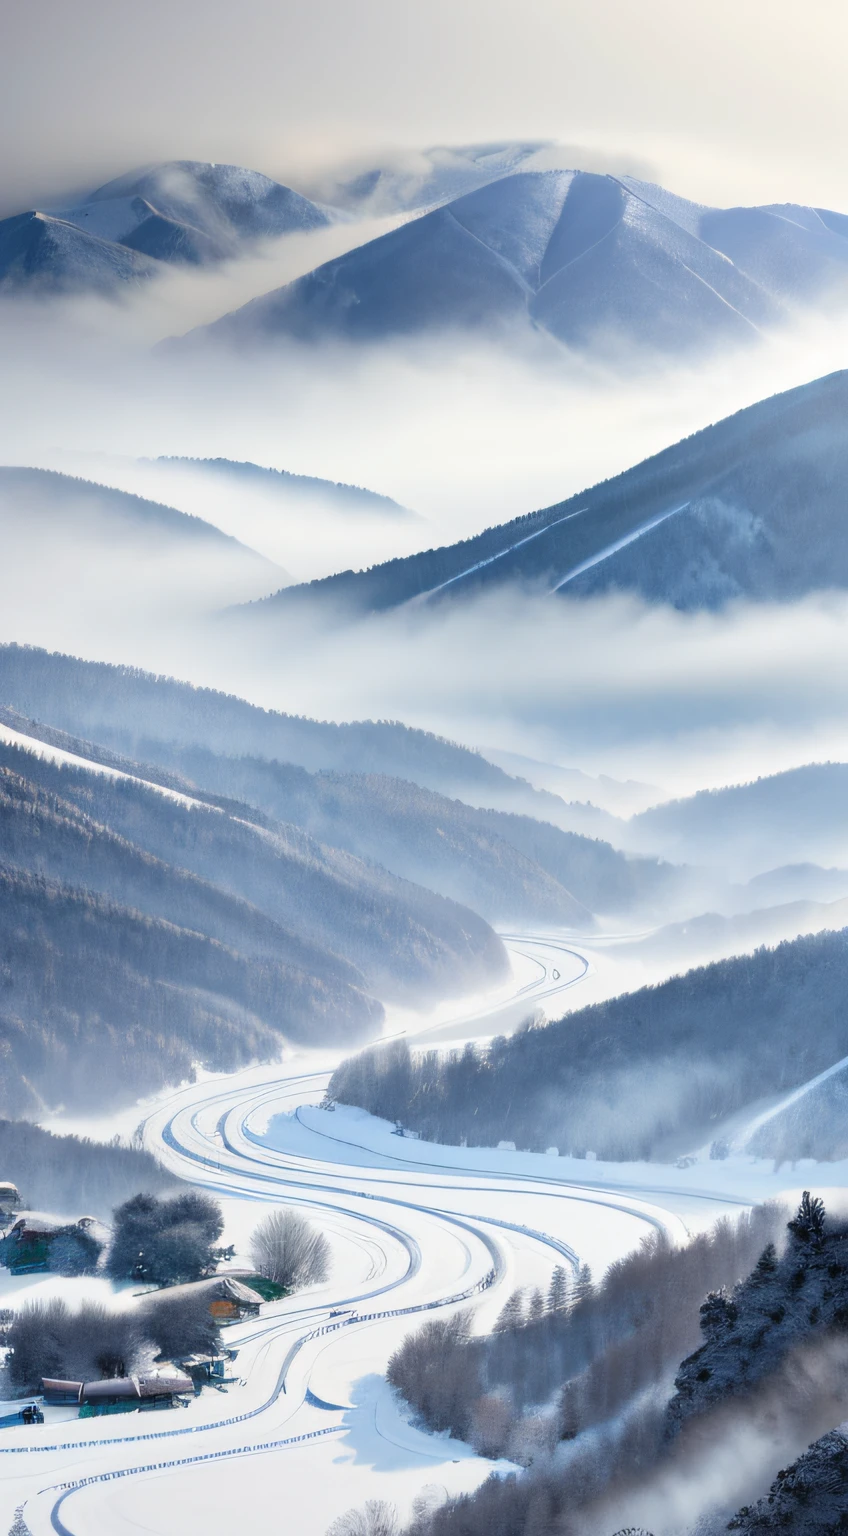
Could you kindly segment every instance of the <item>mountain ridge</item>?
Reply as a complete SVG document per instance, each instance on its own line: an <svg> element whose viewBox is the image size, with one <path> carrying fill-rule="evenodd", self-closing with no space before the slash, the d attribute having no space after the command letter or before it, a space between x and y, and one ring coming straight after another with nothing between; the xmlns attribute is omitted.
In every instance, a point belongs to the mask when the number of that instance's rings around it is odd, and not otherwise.
<svg viewBox="0 0 848 1536"><path fill-rule="evenodd" d="M816 590L848 586L848 532L845 528L841 487L848 470L848 444L843 425L848 405L848 371L840 370L764 399L696 432L621 473L546 508L527 513L454 544L387 561L366 570L341 572L242 606L241 617L272 614L275 608L330 601L349 616L390 610L406 603L453 600L513 582L537 596L557 593L577 599L620 591L687 610L722 608L733 599L788 600Z"/></svg>
<svg viewBox="0 0 848 1536"><path fill-rule="evenodd" d="M665 352L715 344L717 339L748 340L787 315L787 308L848 277L848 223L831 210L791 205L714 210L633 178L576 170L522 170L497 178L400 226L191 334L242 346L278 336L314 341L325 337L360 342L441 329L535 329L567 347L608 347L612 341Z"/></svg>
<svg viewBox="0 0 848 1536"><path fill-rule="evenodd" d="M155 277L172 265L211 265L240 254L261 239L329 225L331 213L283 184L241 167L196 161L169 161L130 172L94 190L78 204L55 210L31 210L0 220L0 287L39 292L111 291L130 280Z"/></svg>

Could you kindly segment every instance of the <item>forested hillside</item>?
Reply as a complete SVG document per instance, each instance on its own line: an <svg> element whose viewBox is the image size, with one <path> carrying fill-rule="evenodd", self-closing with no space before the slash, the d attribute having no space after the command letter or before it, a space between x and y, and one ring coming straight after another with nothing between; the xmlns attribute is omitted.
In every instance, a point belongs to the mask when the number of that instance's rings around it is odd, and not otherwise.
<svg viewBox="0 0 848 1536"><path fill-rule="evenodd" d="M197 458L174 456L161 456L154 460L141 461L156 468L198 471L252 486L278 498L283 503L290 501L309 501L322 505L328 502L343 511L375 514L392 517L407 517L412 514L389 496L359 486L268 467L248 461L236 461L224 458Z"/></svg>
<svg viewBox="0 0 848 1536"><path fill-rule="evenodd" d="M700 792L688 798L668 802L637 815L623 828L628 847L659 852L668 858L717 865L744 877L771 869L777 847L786 862L810 862L832 866L848 858L848 834L845 830L843 810L848 792L848 764L829 762L810 764L744 784Z"/></svg>
<svg viewBox="0 0 848 1536"><path fill-rule="evenodd" d="M338 724L282 714L255 706L235 696L119 665L86 661L31 646L0 645L0 704L9 705L23 715L111 747L138 761L150 760L150 741L202 746L215 753L230 754L237 742L239 753L299 765L315 772L323 769L359 773L380 773L406 779L476 804L497 805L534 814L546 811L552 820L560 797L532 789L475 753L425 731L387 720Z"/></svg>
<svg viewBox="0 0 848 1536"><path fill-rule="evenodd" d="M843 370L764 400L694 434L617 476L551 506L527 514L456 543L283 590L242 610L257 617L323 603L352 614L383 611L417 598L463 597L513 581L542 596L557 590L576 598L623 590L686 610L719 609L735 598L788 601L812 591L848 587L848 548L841 506L847 454L843 426L848 390L848 375Z"/></svg>
<svg viewBox="0 0 848 1536"><path fill-rule="evenodd" d="M554 1023L443 1057L434 1052L413 1056L403 1041L365 1052L342 1063L330 1081L329 1096L389 1119L398 1119L430 1140L495 1147L504 1138L533 1151L557 1145L561 1152L620 1160L656 1156L664 1138L684 1132L691 1145L711 1138L716 1122L763 1096L792 1090L848 1054L848 1021L842 1001L848 981L848 930L813 935L697 969L668 981L576 1011Z"/></svg>
<svg viewBox="0 0 848 1536"><path fill-rule="evenodd" d="M149 1153L133 1146L100 1143L72 1135L57 1135L26 1121L0 1120L0 1169L3 1179L15 1183L26 1206L32 1209L77 1217L83 1213L106 1217L115 1206L140 1189L154 1194L174 1188L177 1182Z"/></svg>
<svg viewBox="0 0 848 1536"><path fill-rule="evenodd" d="M204 931L242 945L246 923L251 932L250 947L266 952L276 939L256 914L236 913L220 892L239 897L289 932L280 942L298 963L314 965L318 975L336 975L343 955L360 974L342 973L356 984L364 976L369 989L385 997L433 996L479 984L481 977L500 974L507 965L503 948L485 922L473 913L342 852L322 846L295 827L269 822L248 807L231 807L232 815L211 806L186 804L140 782L56 764L0 742L0 762L75 805L83 814L147 853L183 872L176 881L121 852L121 881L113 873L118 854L95 837L98 853L90 857L92 885L106 894L137 902L144 910L185 923L199 921ZM75 880L73 858L60 863L54 850L50 871ZM183 878L186 870L221 889L215 893ZM36 856L44 862L46 852L36 845Z"/></svg>
<svg viewBox="0 0 848 1536"><path fill-rule="evenodd" d="M506 971L505 949L481 917L434 893L317 842L299 829L272 821L250 807L199 803L132 778L54 761L15 745L0 742L0 1049L5 1064L0 1083L0 1113L22 1115L61 1105L91 1109L191 1077L196 1062L220 1071L279 1055L286 1041L353 1043L380 1030L383 997L420 1001L493 982Z"/></svg>
<svg viewBox="0 0 848 1536"><path fill-rule="evenodd" d="M184 738L192 728L190 720L181 724L177 738L129 733L146 775L190 794L199 792L257 808L278 821L302 828L310 836L478 911L489 921L505 925L540 925L590 929L594 912L616 918L638 912L643 920L663 919L693 887L692 874L646 857L625 856L603 841L560 829L541 818L557 796L540 794L532 816L472 806L400 776L319 770L244 752L234 757L230 739L226 751ZM138 765L128 756L124 733L101 723L107 748L47 726L0 705L0 717L20 731L31 732L63 748L138 773ZM462 759L490 767L475 755L423 737ZM54 701L61 721L69 715L69 705ZM219 736L199 723L199 737ZM196 690L189 690L189 707L200 701ZM6 655L0 650L0 689ZM165 700L178 685L165 683ZM132 713L124 703L123 719Z"/></svg>
<svg viewBox="0 0 848 1536"><path fill-rule="evenodd" d="M432 1321L406 1339L390 1361L389 1378L427 1428L451 1429L488 1457L506 1456L527 1468L520 1476L495 1473L475 1492L421 1505L405 1532L411 1536L609 1536L610 1528L642 1536L643 1521L670 1511L680 1536L719 1536L728 1529L754 1533L783 1530L802 1536L828 1536L844 1528L846 1456L844 1434L832 1429L845 1415L846 1229L844 1221L828 1222L820 1202L805 1194L784 1241L785 1212L764 1206L676 1250L657 1238L612 1268L596 1290L584 1278L571 1288L556 1275L549 1295L513 1296L490 1338L469 1337L463 1316ZM674 1385L674 1348L700 1338L700 1347L683 1362ZM782 1454L787 1462L762 1499L757 1496Z"/></svg>
<svg viewBox="0 0 848 1536"><path fill-rule="evenodd" d="M512 1292L491 1335L470 1334L468 1316L434 1321L408 1335L389 1363L388 1378L432 1431L447 1430L489 1456L529 1462L555 1445L601 1425L662 1376L670 1379L683 1354L699 1341L698 1312L706 1292L733 1286L748 1273L766 1244L779 1237L783 1218L778 1206L763 1206L675 1248L658 1232L628 1257L614 1263L596 1287L587 1271L556 1270L547 1294L529 1288Z"/></svg>
<svg viewBox="0 0 848 1536"><path fill-rule="evenodd" d="M46 1106L100 1111L193 1076L196 1062L215 1070L233 1070L251 1061L276 1059L287 1038L319 1040L370 1034L380 1019L380 1005L350 988L339 998L339 985L267 958L244 956L210 938L122 907L95 894L0 866L0 1050L3 1062L0 1108L5 1115L37 1114Z"/></svg>
<svg viewBox="0 0 848 1536"><path fill-rule="evenodd" d="M144 744L155 765L180 776L167 779L190 793L198 789L255 807L281 821L298 826L323 843L341 849L473 907L491 921L503 923L542 923L591 928L593 912L667 911L675 895L686 889L687 873L646 858L629 858L598 840L567 832L533 818L471 807L404 780L381 775L340 774L327 771L311 774L298 766L251 757L233 757L203 749L149 741Z"/></svg>

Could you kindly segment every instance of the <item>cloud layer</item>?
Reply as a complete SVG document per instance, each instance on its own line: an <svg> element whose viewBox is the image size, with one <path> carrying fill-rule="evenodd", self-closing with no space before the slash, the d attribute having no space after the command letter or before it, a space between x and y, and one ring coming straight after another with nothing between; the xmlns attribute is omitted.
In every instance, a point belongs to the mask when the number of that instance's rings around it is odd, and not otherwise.
<svg viewBox="0 0 848 1536"><path fill-rule="evenodd" d="M648 158L674 190L720 201L806 199L844 206L848 200L842 145L842 66L848 34L848 16L837 0L812 0L801 27L789 0L754 0L742 7L730 0L648 0L636 8L627 0L531 0L518 11L505 0L367 0L353 7L345 0L248 0L236 9L226 0L152 0L144 7L113 6L106 0L44 0L38 7L6 6L0 76L0 130L6 149L4 195L7 211L149 160L179 157L238 161L297 181L321 163L387 147L524 137L563 140L616 154L623 171Z"/></svg>

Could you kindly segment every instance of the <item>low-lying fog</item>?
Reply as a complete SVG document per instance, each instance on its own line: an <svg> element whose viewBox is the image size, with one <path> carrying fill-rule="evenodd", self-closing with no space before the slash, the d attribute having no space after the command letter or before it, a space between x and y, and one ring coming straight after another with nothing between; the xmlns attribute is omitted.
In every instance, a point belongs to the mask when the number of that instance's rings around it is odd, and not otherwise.
<svg viewBox="0 0 848 1536"><path fill-rule="evenodd" d="M511 516L557 501L749 402L837 367L844 358L848 318L802 318L737 355L666 363L630 357L602 363L573 355L544 340L519 347L455 337L361 350L280 345L248 358L210 347L157 351L154 344L384 228L372 221L289 237L244 263L214 273L174 272L118 303L92 299L0 304L0 462L46 466L124 488L203 517L282 568L283 574L257 564L248 584L225 592L203 558L179 563L180 582L128 557L114 541L74 543L70 525L60 541L7 540L0 636L151 668L232 690L265 705L327 718L399 718L466 742L685 793L819 759L848 757L846 718L846 599L822 595L787 608L735 606L718 615L684 615L623 599L574 604L508 592L430 611L402 612L344 629L299 611L296 620L252 610L245 621L214 618L223 602L261 596L279 586L455 540ZM203 472L138 462L163 455L240 460L369 488L415 513L347 505Z"/></svg>

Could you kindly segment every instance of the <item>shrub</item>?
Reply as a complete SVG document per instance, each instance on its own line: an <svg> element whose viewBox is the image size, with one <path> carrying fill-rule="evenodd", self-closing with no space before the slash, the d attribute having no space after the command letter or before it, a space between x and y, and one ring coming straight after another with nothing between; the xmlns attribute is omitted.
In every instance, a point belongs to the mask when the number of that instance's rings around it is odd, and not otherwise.
<svg viewBox="0 0 848 1536"><path fill-rule="evenodd" d="M288 1290L325 1279L329 1271L330 1251L326 1237L297 1212L290 1210L272 1212L256 1229L251 1240L251 1256L259 1274Z"/></svg>

